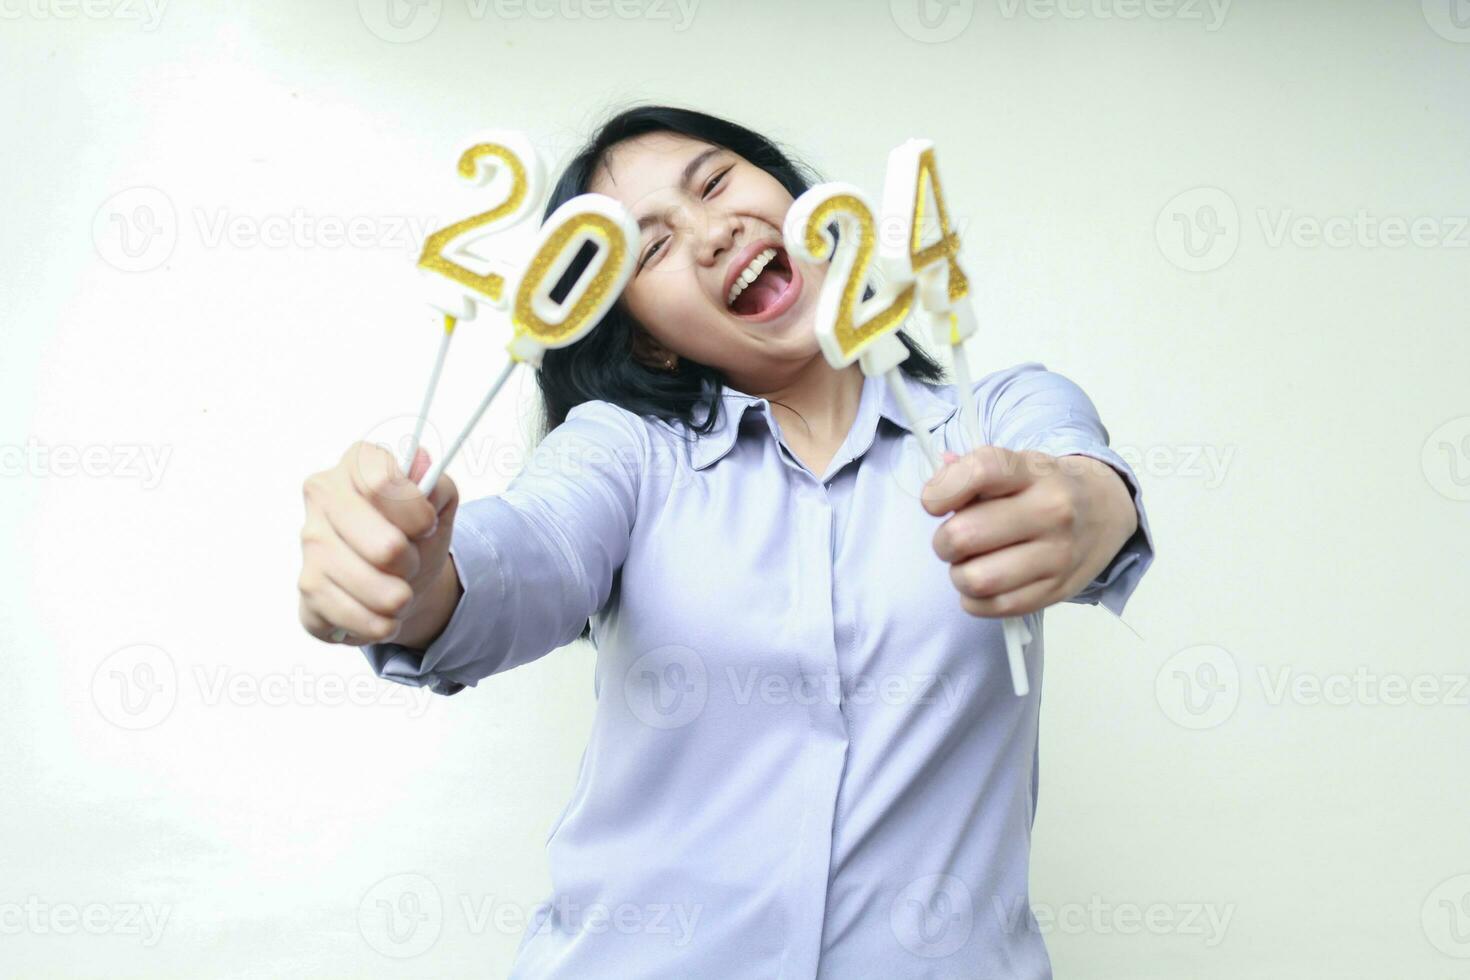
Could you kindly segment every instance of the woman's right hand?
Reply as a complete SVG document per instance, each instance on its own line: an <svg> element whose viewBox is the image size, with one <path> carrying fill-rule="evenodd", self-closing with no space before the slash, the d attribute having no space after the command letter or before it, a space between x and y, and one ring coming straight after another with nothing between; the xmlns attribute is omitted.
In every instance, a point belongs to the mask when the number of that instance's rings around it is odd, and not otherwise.
<svg viewBox="0 0 1470 980"><path fill-rule="evenodd" d="M429 455L420 448L406 477L391 453L380 445L358 442L351 446L334 467L310 475L304 482L305 520L301 534L303 563L299 581L301 622L310 634L325 641L356 645L392 640L417 649L426 646L441 632L457 604L462 589L448 552L458 500L456 484L446 475L441 475L428 498L415 485L429 467Z"/></svg>

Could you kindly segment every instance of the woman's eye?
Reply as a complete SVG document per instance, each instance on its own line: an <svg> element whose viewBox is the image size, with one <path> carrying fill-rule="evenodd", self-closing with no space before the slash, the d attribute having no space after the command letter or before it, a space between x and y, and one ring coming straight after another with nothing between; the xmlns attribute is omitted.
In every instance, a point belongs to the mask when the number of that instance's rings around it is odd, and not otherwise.
<svg viewBox="0 0 1470 980"><path fill-rule="evenodd" d="M706 185L704 189L704 196L707 197L711 192L721 181L726 174L728 174L730 167L714 175Z"/></svg>
<svg viewBox="0 0 1470 980"><path fill-rule="evenodd" d="M668 240L665 238L656 241L645 251L639 265L639 269L642 269L654 256L661 246Z"/></svg>

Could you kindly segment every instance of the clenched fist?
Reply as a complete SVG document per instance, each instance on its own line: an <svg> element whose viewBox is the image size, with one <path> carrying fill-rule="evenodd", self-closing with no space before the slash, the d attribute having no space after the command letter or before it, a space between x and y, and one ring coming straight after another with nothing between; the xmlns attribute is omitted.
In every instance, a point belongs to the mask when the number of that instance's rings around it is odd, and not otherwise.
<svg viewBox="0 0 1470 980"><path fill-rule="evenodd" d="M937 530L932 544L937 555L951 565L950 575L964 609L976 617L1020 616L1075 596L1109 564L1138 528L1137 511L1125 480L1109 465L1084 455L1053 456L1037 451L1016 452L993 446L981 446L963 456L947 453L947 464L927 484L922 497L925 509L934 516L953 513Z"/></svg>
<svg viewBox="0 0 1470 980"><path fill-rule="evenodd" d="M299 581L301 622L308 632L322 641L358 644L391 640L417 649L426 646L444 629L462 590L448 552L458 500L455 483L443 474L426 498L415 484L429 468L429 455L419 448L407 477L383 446L360 442L351 446L334 467L308 476L304 484L305 520L301 535L303 563Z"/></svg>

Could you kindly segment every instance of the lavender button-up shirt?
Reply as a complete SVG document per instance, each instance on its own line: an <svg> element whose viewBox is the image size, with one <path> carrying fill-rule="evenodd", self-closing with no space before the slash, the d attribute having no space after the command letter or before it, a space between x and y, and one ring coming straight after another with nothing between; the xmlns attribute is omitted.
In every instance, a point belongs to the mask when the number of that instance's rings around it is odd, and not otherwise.
<svg viewBox="0 0 1470 980"><path fill-rule="evenodd" d="M865 378L854 424L824 473L815 475L789 450L767 400L726 388L720 425L706 436L599 401L580 404L537 448L503 495L467 502L458 511L451 550L465 593L442 635L423 652L388 643L363 648L379 676L447 695L569 644L590 618L597 649L595 719L574 792L546 839L554 892L532 917L519 946L512 978L760 978L939 978L1041 980L1052 972L1028 898L1029 845L1037 794L1037 735L1044 648L1043 615L1028 615L1030 695L1012 692L1000 620L968 615L931 540L941 520L924 511L918 494L931 473L884 380ZM1029 362L975 381L983 442L1007 448L1097 457L1121 473L1139 510L1139 530L1098 578L1071 599L1120 611L1154 556L1136 475L1114 450L1092 402L1074 382ZM913 403L940 450L968 451L956 390L903 377Z"/></svg>

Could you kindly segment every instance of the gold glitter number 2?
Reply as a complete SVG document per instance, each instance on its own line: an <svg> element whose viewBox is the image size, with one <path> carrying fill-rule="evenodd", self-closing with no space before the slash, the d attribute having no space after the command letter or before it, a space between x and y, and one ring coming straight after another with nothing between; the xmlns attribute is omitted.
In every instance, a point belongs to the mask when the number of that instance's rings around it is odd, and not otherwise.
<svg viewBox="0 0 1470 980"><path fill-rule="evenodd" d="M835 219L845 216L851 234L841 236L836 245L833 274L823 291L840 291L831 330L843 356L849 361L875 341L898 328L911 309L914 298L913 282L896 289L881 289L864 304L861 293L869 283L869 274L876 242L875 220L869 206L855 194L838 194L821 202L811 213L804 228L806 249L817 261L826 258L829 242L825 229ZM865 319L858 323L859 310ZM844 263L836 260L840 257L848 260Z"/></svg>
<svg viewBox="0 0 1470 980"><path fill-rule="evenodd" d="M525 165L509 147L495 143L480 143L464 151L458 162L458 171L463 178L472 179L485 167L505 166L511 174L510 186L505 199L491 209L456 222L431 234L425 241L418 267L440 274L497 304L501 301L505 284L504 277L494 272L480 274L447 258L445 252L456 252L467 243L490 236L493 227L517 213L525 201L530 183Z"/></svg>

